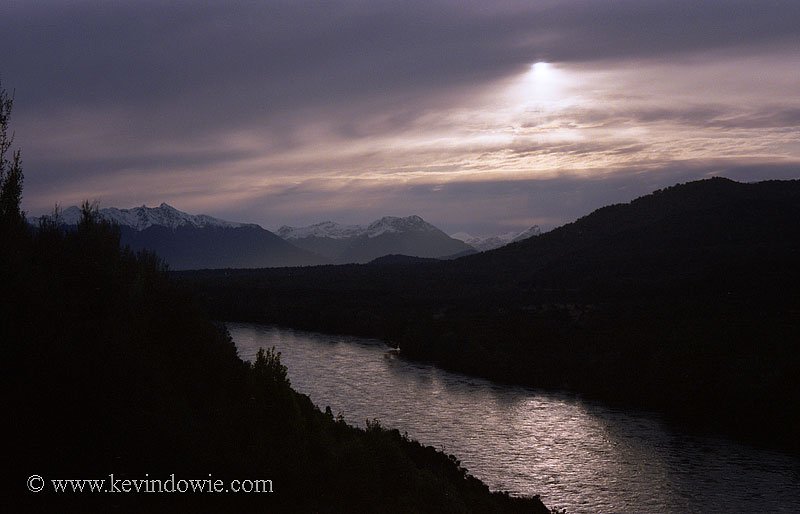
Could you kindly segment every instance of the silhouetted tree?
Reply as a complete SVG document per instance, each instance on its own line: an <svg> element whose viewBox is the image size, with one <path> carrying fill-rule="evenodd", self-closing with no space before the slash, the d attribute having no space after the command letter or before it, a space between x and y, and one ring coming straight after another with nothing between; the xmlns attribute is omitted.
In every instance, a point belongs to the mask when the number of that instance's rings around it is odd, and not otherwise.
<svg viewBox="0 0 800 514"><path fill-rule="evenodd" d="M34 230L27 230L19 204L23 184L18 151L10 161L4 158L12 143L7 130L11 98L2 93L2 217L0 239L0 399L9 436L4 439L3 456L15 465L18 478L32 469L46 477L87 476L94 471L153 477L179 471L188 475L213 471L217 477L275 477L279 495L183 495L182 508L193 512L465 512L548 512L538 499L515 499L489 490L442 454L373 425L368 434L320 412L309 398L293 391L275 348L260 351L252 366L240 360L228 333L208 319L190 295L170 279L161 260L153 254L119 247L119 228L99 217L96 203L84 202L77 231L60 227L58 208ZM105 499L30 493L21 480L8 481L15 512L109 512L174 511L176 506L167 495L106 495Z"/></svg>
<svg viewBox="0 0 800 514"><path fill-rule="evenodd" d="M12 153L10 160L7 156L11 148L14 139L13 134L9 134L9 124L13 103L13 95L7 94L0 81L0 222L7 226L12 225L21 226L24 222L24 214L20 208L22 192L23 176L21 162L21 155L19 149Z"/></svg>
<svg viewBox="0 0 800 514"><path fill-rule="evenodd" d="M50 232L58 232L63 223L62 210L57 202L50 214L39 217L37 228L39 233Z"/></svg>
<svg viewBox="0 0 800 514"><path fill-rule="evenodd" d="M287 377L287 367L280 362L281 352L276 352L274 346L268 349L259 348L255 361L252 365L253 374L264 384L268 384L273 388L289 387L290 383Z"/></svg>

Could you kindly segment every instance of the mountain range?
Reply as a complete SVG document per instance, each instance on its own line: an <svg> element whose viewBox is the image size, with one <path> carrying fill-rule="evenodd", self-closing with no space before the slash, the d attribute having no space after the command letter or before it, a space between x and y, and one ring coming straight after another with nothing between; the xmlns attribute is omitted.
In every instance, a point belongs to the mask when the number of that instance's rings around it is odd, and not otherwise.
<svg viewBox="0 0 800 514"><path fill-rule="evenodd" d="M192 215L181 211L163 202L158 208L151 208L144 206L128 209L104 208L99 211L101 217L122 227L127 227L138 231L142 231L154 226L160 226L174 230L180 228L232 228L255 227L259 225L231 222L205 215ZM81 210L76 205L63 210L60 214L61 222L67 225L77 225L81 216Z"/></svg>
<svg viewBox="0 0 800 514"><path fill-rule="evenodd" d="M321 331L378 337L402 348L402 355L497 380L568 391L667 413L671 419L800 451L797 436L800 420L790 407L800 402L800 351L800 180L742 183L716 178L673 186L625 203L607 206L552 231L495 249L452 260L383 259L380 266L311 267L296 271L283 269L193 272L177 275L204 296L219 319L246 319Z"/></svg>
<svg viewBox="0 0 800 514"><path fill-rule="evenodd" d="M447 258L475 253L476 249L460 240L452 238L418 216L398 217L386 216L366 225L345 225L329 221L305 227L280 227L278 235L255 224L232 222L205 215L192 215L163 203L157 207L142 206L128 209L104 208L97 211L100 217L117 225L120 230L121 243L137 251L145 249L153 251L165 260L173 270L223 268L257 268L349 263L365 263L389 255L402 255L418 258ZM81 216L81 209L72 205L59 214L58 222L68 226L77 226ZM32 218L31 223L36 225L40 219Z"/></svg>
<svg viewBox="0 0 800 514"><path fill-rule="evenodd" d="M173 270L217 268L248 268L294 266L324 264L325 259L291 244L269 231L255 224L235 223L204 215L192 215L178 210L163 202L159 207L152 208L144 206L129 209L107 208L100 209L98 213L101 218L116 224L120 230L120 242L136 251L147 249L156 252ZM81 215L81 210L74 206L61 211L58 222L68 226L78 225ZM39 219L33 218L31 223L36 223Z"/></svg>
<svg viewBox="0 0 800 514"><path fill-rule="evenodd" d="M405 218L386 216L367 225L343 225L329 221L305 227L295 227L283 226L278 231L279 236L299 247L327 258L336 263L365 263L384 256L395 254L427 258L445 258L459 254L473 253L474 249L467 244L451 237L418 216L410 216Z"/></svg>
<svg viewBox="0 0 800 514"><path fill-rule="evenodd" d="M464 232L459 232L451 235L452 238L460 240L466 243L478 251L481 252L492 250L514 242L518 242L542 234L538 225L534 225L529 228L521 232L512 231L497 235L489 236L474 236Z"/></svg>

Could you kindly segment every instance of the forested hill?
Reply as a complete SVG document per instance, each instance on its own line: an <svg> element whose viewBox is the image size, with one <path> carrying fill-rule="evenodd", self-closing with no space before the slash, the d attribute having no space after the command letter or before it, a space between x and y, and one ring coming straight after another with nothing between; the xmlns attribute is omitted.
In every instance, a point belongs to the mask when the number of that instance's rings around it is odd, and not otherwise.
<svg viewBox="0 0 800 514"><path fill-rule="evenodd" d="M567 389L602 398L662 410L686 421L776 445L797 448L798 421L785 406L800 402L800 350L800 181L775 181L747 184L716 178L669 187L625 204L606 207L558 229L500 249L447 262L367 266L329 266L275 270L229 270L178 274L200 292L218 317L267 321L314 329L376 336L401 346L405 356L432 360L448 367L505 381Z"/></svg>
<svg viewBox="0 0 800 514"><path fill-rule="evenodd" d="M157 256L120 249L118 230L87 213L75 232L45 222L33 233L22 223L0 227L5 241L14 242L0 250L0 338L3 352L4 402L10 434L5 453L16 476L6 486L16 512L75 511L84 512L137 511L377 512L548 512L537 499L517 499L493 492L459 466L457 460L374 423L365 432L316 409L308 398L292 390L278 356L268 350L252 364L242 362L225 331L208 320L190 296L167 277ZM59 478L108 478L111 473L122 479L169 479L171 472L184 479L255 479L272 479L273 494L56 494L48 488L36 495L25 488L25 479L34 473L48 480Z"/></svg>
<svg viewBox="0 0 800 514"><path fill-rule="evenodd" d="M548 513L538 498L513 498L503 493L494 493L460 466L456 458L422 445L373 421L362 431L315 407L308 397L292 390L279 354L267 348L251 363L242 362L225 329L211 322L189 293L170 280L158 256L121 247L119 228L99 219L97 211L85 204L76 230L66 230L55 218L44 218L32 230L20 209L22 178L19 156L5 159L10 142L6 131L11 102L0 87L0 345L2 369L2 406L7 435L2 442L7 471L2 495L4 512L504 512ZM94 493L86 481L82 491L55 492L52 480L105 480ZM188 479L199 485L208 480L218 492L188 492ZM251 494L232 492L239 485Z"/></svg>
<svg viewBox="0 0 800 514"><path fill-rule="evenodd" d="M723 276L729 287L762 287L772 283L781 270L780 282L785 284L787 279L797 279L797 267L792 265L800 254L800 181L774 181L746 184L720 178L714 178L666 188L628 203L609 206L553 231L500 249L460 260L456 269L460 272L476 269L508 273L504 287L522 283L533 288L579 289L588 292L605 285L603 292L627 292L624 286L633 285L645 292L648 287L667 288L690 281L704 287L711 278Z"/></svg>

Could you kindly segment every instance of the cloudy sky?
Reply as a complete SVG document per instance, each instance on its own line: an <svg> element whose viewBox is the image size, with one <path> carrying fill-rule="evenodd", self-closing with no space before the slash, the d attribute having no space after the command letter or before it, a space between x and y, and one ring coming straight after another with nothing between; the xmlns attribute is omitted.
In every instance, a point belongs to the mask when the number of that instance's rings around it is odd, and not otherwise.
<svg viewBox="0 0 800 514"><path fill-rule="evenodd" d="M488 235L538 224L547 229L572 220L606 204L628 200L657 188L717 174L744 181L800 177L800 3L796 0L467 0L217 1L59 1L3 0L0 10L0 80L17 94L12 124L23 155L26 184L23 208L34 215L89 198L105 206L127 207L165 202L185 211L262 224L268 228L329 220L360 224L384 215L419 215L447 231Z"/></svg>

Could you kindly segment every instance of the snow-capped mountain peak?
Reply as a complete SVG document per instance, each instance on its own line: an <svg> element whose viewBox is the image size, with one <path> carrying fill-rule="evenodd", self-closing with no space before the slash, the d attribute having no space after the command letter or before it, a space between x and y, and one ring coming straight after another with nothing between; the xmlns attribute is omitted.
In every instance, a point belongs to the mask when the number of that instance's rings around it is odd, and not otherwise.
<svg viewBox="0 0 800 514"><path fill-rule="evenodd" d="M414 215L403 218L390 216L386 216L373 222L366 228L365 235L371 238L387 233L412 232L425 232L439 230L432 225L426 222L419 216Z"/></svg>
<svg viewBox="0 0 800 514"><path fill-rule="evenodd" d="M521 232L512 239L512 242L517 242L532 237L537 236L541 234L541 230L538 225L534 225L529 228Z"/></svg>
<svg viewBox="0 0 800 514"><path fill-rule="evenodd" d="M327 221L304 227L281 226L276 233L281 237L288 240L297 240L311 237L337 239L346 239L366 236L372 238L387 233L397 233L417 231L434 231L438 229L426 222L420 216L413 215L406 217L385 216L367 225L348 225Z"/></svg>
<svg viewBox="0 0 800 514"><path fill-rule="evenodd" d="M284 225L278 229L276 233L281 237L288 240L312 237L338 239L344 239L361 235L364 231L365 227L358 225L347 225L329 221L319 223L304 227L293 227Z"/></svg>
<svg viewBox="0 0 800 514"><path fill-rule="evenodd" d="M498 248L506 245L510 243L520 241L540 234L541 232L537 224L521 232L514 231L492 236L474 236L464 232L459 232L451 235L452 238L460 240L468 244L477 250L482 252Z"/></svg>
<svg viewBox="0 0 800 514"><path fill-rule="evenodd" d="M401 254L407 256L437 258L452 256L471 249L468 245L452 239L443 232L416 215L405 217L385 216L367 225L345 225L328 221L305 227L296 227L284 226L277 230L278 235L298 247L328 258L335 263L366 263L389 254Z"/></svg>
<svg viewBox="0 0 800 514"><path fill-rule="evenodd" d="M198 228L212 227L223 228L237 228L248 225L222 220L206 215L192 215L181 211L163 202L159 207L150 208L145 205L128 209L121 209L113 207L100 209L99 214L101 218L125 227L129 227L140 232L152 226L163 226L173 230L179 227L186 226ZM81 211L76 205L62 210L60 218L62 223L69 225L77 225L81 216Z"/></svg>

